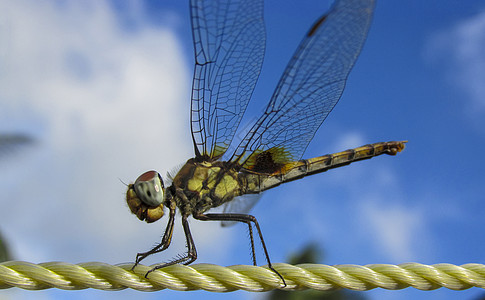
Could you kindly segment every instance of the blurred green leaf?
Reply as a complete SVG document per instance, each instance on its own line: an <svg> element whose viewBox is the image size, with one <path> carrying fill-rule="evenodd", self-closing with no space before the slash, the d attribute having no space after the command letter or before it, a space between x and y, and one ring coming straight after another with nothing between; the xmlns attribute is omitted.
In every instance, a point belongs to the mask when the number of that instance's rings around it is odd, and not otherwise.
<svg viewBox="0 0 485 300"><path fill-rule="evenodd" d="M11 134L4 133L0 134L0 157L15 151L19 148L33 143L34 141L31 137L23 134Z"/></svg>
<svg viewBox="0 0 485 300"><path fill-rule="evenodd" d="M367 298L362 293L344 290L328 291L321 291L308 289L310 290L298 291L294 291L274 290L268 293L266 299L271 300L320 300L318 299L327 300L363 300ZM290 256L288 262L293 265L305 263L319 263L323 256L323 252L316 243L311 243L304 247L301 251Z"/></svg>
<svg viewBox="0 0 485 300"><path fill-rule="evenodd" d="M8 246L0 231L0 262L11 260L12 258L9 251Z"/></svg>

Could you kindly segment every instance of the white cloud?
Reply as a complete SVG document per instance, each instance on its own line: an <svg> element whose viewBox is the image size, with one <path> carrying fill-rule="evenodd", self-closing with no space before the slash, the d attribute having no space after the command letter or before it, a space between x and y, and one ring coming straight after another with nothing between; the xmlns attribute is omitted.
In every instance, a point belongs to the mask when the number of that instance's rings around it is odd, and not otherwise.
<svg viewBox="0 0 485 300"><path fill-rule="evenodd" d="M342 149L336 151L342 151L346 149L349 149L361 146L365 144L365 138L363 134L356 132L350 132L348 133L344 133L341 135L339 137L335 144L336 144L336 147L332 147L336 149Z"/></svg>
<svg viewBox="0 0 485 300"><path fill-rule="evenodd" d="M135 30L124 30L119 15L107 1L20 1L0 1L0 129L7 131L21 131L35 136L38 143L20 159L2 165L0 184L0 208L1 229L13 249L15 258L35 262L58 260L71 262L96 261L115 263L132 260L137 252L146 250L159 240L164 228L164 223L144 224L131 215L124 201L125 186L118 179L128 182L148 169L158 169L163 173L193 155L188 127L190 87L190 69L186 64L175 33L165 28L152 26L147 23L141 9L131 17L137 22ZM208 224L203 223L192 228L199 250L219 236L219 228L207 233ZM185 238L178 227L172 253L184 252ZM171 258L170 254L155 257L151 263ZM206 256L217 257L220 253L214 251Z"/></svg>
<svg viewBox="0 0 485 300"><path fill-rule="evenodd" d="M381 255L396 262L412 261L420 257L420 253L416 249L422 247L425 240L423 237L426 226L426 218L425 213L421 208L405 206L394 201L381 201L374 199L368 199L360 202L360 207L362 227L373 233L371 240L375 243L376 248L382 250Z"/></svg>
<svg viewBox="0 0 485 300"><path fill-rule="evenodd" d="M426 58L432 61L438 62L443 65L448 69L447 76L450 81L464 90L472 101L471 106L471 111L479 111L483 113L485 109L485 50L485 11L475 15L439 32L432 37L425 49Z"/></svg>

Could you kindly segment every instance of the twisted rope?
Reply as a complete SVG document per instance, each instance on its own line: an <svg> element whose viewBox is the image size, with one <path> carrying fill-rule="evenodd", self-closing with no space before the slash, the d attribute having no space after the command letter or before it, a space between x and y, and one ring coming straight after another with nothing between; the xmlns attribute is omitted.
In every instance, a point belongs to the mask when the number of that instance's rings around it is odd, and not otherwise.
<svg viewBox="0 0 485 300"><path fill-rule="evenodd" d="M201 289L216 292L227 292L240 289L248 291L262 292L282 287L282 283L275 273L265 267L238 265L227 267L209 264L197 264L189 266L175 265L150 273L148 279L144 277L150 266L138 265L134 272L130 271L132 264L128 263L114 266L105 263L95 262L72 264L61 262L51 262L36 264L19 261L0 262L0 289L15 287L31 290L54 288L73 290L91 288L105 290L119 290L127 288L143 291L154 291L168 289L184 291ZM421 290L431 290L443 287L454 290L461 290L473 287L485 288L485 265L472 263L459 266L448 264L425 265L416 263L407 263L398 265L376 264L363 266L355 265L337 265L333 266L314 264L291 265L287 264L273 264L274 268L285 278L287 285L284 290L296 290L309 289L328 290L343 288L360 291L381 288L394 290L411 287Z"/></svg>

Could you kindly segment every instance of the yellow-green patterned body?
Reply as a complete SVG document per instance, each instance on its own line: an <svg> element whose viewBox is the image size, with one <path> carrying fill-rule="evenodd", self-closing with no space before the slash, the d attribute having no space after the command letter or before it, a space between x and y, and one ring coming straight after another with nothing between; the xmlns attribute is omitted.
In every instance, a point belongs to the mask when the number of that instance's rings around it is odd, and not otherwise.
<svg viewBox="0 0 485 300"><path fill-rule="evenodd" d="M216 207L241 195L241 188L240 173L232 167L230 163L217 161L211 163L206 161L198 162L194 159L190 159L186 163L174 178L173 185L176 189L175 196L175 201L182 214L190 214L194 210L198 212L204 212L212 207Z"/></svg>
<svg viewBox="0 0 485 300"><path fill-rule="evenodd" d="M309 175L324 172L331 169L347 165L354 162L367 159L384 154L395 155L403 150L407 141L393 141L389 142L383 142L365 145L357 148L351 149L336 153L284 164L279 171L265 177L257 176L249 176L247 186L246 193L251 192L261 192L277 186L283 183L299 179Z"/></svg>
<svg viewBox="0 0 485 300"><path fill-rule="evenodd" d="M241 195L259 193L277 186L283 183L295 180L314 174L324 172L330 169L344 166L356 161L367 159L384 154L395 155L404 149L406 141L395 141L370 144L336 153L279 165L277 170L272 169L267 172L260 172L256 173L246 169L236 169L232 163L220 161L210 162L204 161L200 162L195 159L188 160L174 178L172 186L172 196L182 215L189 215L194 212L202 213L211 208L219 206ZM275 158L265 155L266 165L274 165ZM134 193L130 193L127 199L134 197ZM150 217L150 222L154 221Z"/></svg>

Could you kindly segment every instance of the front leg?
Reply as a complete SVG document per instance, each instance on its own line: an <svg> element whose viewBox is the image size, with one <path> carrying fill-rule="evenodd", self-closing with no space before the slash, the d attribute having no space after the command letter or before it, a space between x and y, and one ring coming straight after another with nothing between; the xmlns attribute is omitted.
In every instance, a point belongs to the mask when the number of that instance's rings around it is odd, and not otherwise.
<svg viewBox="0 0 485 300"><path fill-rule="evenodd" d="M156 266L147 272L145 276L147 278L148 274L158 269L166 267L172 265L180 263L187 265L191 263L197 259L197 254L194 242L192 237L190 231L189 225L187 219L188 216L182 216L182 223L185 235L186 236L187 246L188 249L186 255L183 256L175 260L162 264Z"/></svg>
<svg viewBox="0 0 485 300"><path fill-rule="evenodd" d="M169 218L161 243L156 246L152 249L146 252L139 253L136 255L136 259L135 263L131 269L132 270L145 258L150 255L153 254L161 252L167 249L170 245L173 233L174 226L175 212L175 204L172 202L170 206L169 217Z"/></svg>

